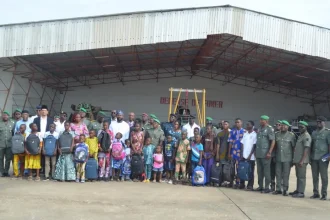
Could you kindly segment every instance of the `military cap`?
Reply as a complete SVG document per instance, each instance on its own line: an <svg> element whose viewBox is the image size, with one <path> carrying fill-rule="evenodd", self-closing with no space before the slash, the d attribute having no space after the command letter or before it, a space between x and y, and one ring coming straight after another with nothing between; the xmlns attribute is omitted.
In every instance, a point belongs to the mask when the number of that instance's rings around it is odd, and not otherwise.
<svg viewBox="0 0 330 220"><path fill-rule="evenodd" d="M206 120L211 121L212 121L214 120L210 117L206 117Z"/></svg>
<svg viewBox="0 0 330 220"><path fill-rule="evenodd" d="M281 124L289 126L291 126L289 122L285 120L284 121L283 119Z"/></svg>
<svg viewBox="0 0 330 220"><path fill-rule="evenodd" d="M3 111L3 114L8 114L6 115L10 116L10 113L7 111Z"/></svg>
<svg viewBox="0 0 330 220"><path fill-rule="evenodd" d="M260 119L265 120L269 120L269 116L265 115L262 115L260 118Z"/></svg>
<svg viewBox="0 0 330 220"><path fill-rule="evenodd" d="M321 121L324 122L328 120L323 116L318 116L317 119L317 121Z"/></svg>
<svg viewBox="0 0 330 220"><path fill-rule="evenodd" d="M88 111L84 108L80 108L80 112L88 113L86 112Z"/></svg>
<svg viewBox="0 0 330 220"><path fill-rule="evenodd" d="M158 123L159 125L160 123L159 119L155 118L154 117L154 121Z"/></svg>
<svg viewBox="0 0 330 220"><path fill-rule="evenodd" d="M304 121L299 121L300 126L301 125L308 126L308 123Z"/></svg>

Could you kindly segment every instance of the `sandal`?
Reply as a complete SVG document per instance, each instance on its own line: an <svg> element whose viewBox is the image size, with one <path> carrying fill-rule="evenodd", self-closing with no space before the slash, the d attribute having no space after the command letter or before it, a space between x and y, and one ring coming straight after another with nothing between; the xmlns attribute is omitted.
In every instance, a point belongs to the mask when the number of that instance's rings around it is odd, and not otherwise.
<svg viewBox="0 0 330 220"><path fill-rule="evenodd" d="M29 176L27 180L30 181L32 181L33 180L32 176Z"/></svg>
<svg viewBox="0 0 330 220"><path fill-rule="evenodd" d="M35 180L36 181L40 181L40 177L36 177Z"/></svg>

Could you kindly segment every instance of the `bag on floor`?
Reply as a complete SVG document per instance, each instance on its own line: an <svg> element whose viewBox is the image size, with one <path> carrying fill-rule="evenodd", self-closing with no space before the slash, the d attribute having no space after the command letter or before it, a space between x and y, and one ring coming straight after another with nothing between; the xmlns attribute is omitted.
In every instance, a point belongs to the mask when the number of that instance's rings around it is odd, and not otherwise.
<svg viewBox="0 0 330 220"><path fill-rule="evenodd" d="M113 141L112 148L112 155L115 160L120 160L124 159L125 155L124 147L122 142L120 141L115 141L114 143Z"/></svg>
<svg viewBox="0 0 330 220"><path fill-rule="evenodd" d="M70 150L71 148L73 138L71 134L67 132L66 132L62 134L61 134L58 141L59 142L59 146L63 154L68 154L72 152Z"/></svg>
<svg viewBox="0 0 330 220"><path fill-rule="evenodd" d="M194 170L192 176L192 184L193 186L200 185L205 185L206 181L205 171L203 167L201 166L197 166Z"/></svg>
<svg viewBox="0 0 330 220"><path fill-rule="evenodd" d="M245 181L249 181L251 177L251 171L252 173L251 167L249 162L245 161L240 161L238 165L238 171L237 175L240 180Z"/></svg>
<svg viewBox="0 0 330 220"><path fill-rule="evenodd" d="M88 151L88 150L85 144L81 143L80 142L76 148L74 156L74 161L77 163L83 163L89 158Z"/></svg>
<svg viewBox="0 0 330 220"><path fill-rule="evenodd" d="M211 168L211 171L210 182L214 184L221 184L222 180L222 164L220 163L214 163Z"/></svg>
<svg viewBox="0 0 330 220"><path fill-rule="evenodd" d="M102 147L103 152L107 152L109 150L111 143L111 138L109 134L105 131L103 131L99 134L98 138L101 149Z"/></svg>
<svg viewBox="0 0 330 220"><path fill-rule="evenodd" d="M98 177L98 166L97 161L93 158L89 158L87 162L86 161L85 172L85 178L89 180L96 180Z"/></svg>
<svg viewBox="0 0 330 220"><path fill-rule="evenodd" d="M131 165L131 171L132 175L141 175L143 172L143 161L141 155L135 154L132 156Z"/></svg>
<svg viewBox="0 0 330 220"><path fill-rule="evenodd" d="M44 137L44 146L45 156L54 156L54 152L56 148L56 143L57 139L52 135L48 135L45 139Z"/></svg>
<svg viewBox="0 0 330 220"><path fill-rule="evenodd" d="M15 154L21 154L25 152L24 145L24 136L20 134L15 134L12 138L12 153Z"/></svg>
<svg viewBox="0 0 330 220"><path fill-rule="evenodd" d="M39 154L40 146L40 140L38 136L34 134L30 134L26 139L26 147L28 152L32 155L37 155Z"/></svg>
<svg viewBox="0 0 330 220"><path fill-rule="evenodd" d="M235 170L235 166L234 161L228 161L227 163L223 165L222 175L223 181L232 182L234 180Z"/></svg>
<svg viewBox="0 0 330 220"><path fill-rule="evenodd" d="M130 159L126 159L123 164L122 167L122 174L125 175L130 175L131 173L131 161Z"/></svg>

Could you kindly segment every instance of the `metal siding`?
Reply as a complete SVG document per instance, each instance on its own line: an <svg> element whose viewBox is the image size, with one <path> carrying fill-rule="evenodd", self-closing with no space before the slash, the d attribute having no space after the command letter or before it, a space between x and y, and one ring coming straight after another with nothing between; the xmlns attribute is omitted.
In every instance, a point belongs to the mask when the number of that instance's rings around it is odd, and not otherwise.
<svg viewBox="0 0 330 220"><path fill-rule="evenodd" d="M137 14L108 16L93 18L70 19L66 20L13 25L0 27L0 57L4 57L39 54L62 52L92 49L148 44L195 39L204 39L208 35L226 33L243 37L244 40L281 49L329 59L330 30L323 28L287 20L251 11L232 7L216 7L210 8L180 10L163 12L149 12Z"/></svg>

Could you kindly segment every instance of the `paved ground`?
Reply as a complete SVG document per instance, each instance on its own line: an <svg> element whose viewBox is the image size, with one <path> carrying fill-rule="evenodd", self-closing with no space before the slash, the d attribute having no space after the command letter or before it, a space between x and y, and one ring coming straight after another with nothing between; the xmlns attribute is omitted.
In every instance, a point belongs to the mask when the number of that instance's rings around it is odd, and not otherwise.
<svg viewBox="0 0 330 220"><path fill-rule="evenodd" d="M0 178L0 218L5 220L18 219L28 220L33 219L68 219L72 220L85 219L165 219L169 220L180 219L223 219L227 220L234 219L240 220L247 219L259 220L286 219L297 219L301 220L308 219L329 219L329 201L312 200L308 198L302 199L295 199L288 197L260 194L260 193L220 188L203 187L175 186L167 184L151 183L124 183L112 182L108 183L98 182L81 184L75 183L45 182L29 182L25 180L12 180L8 178ZM311 173L308 169L308 177L307 196L311 195L312 188ZM291 176L291 186L295 186L294 169Z"/></svg>

